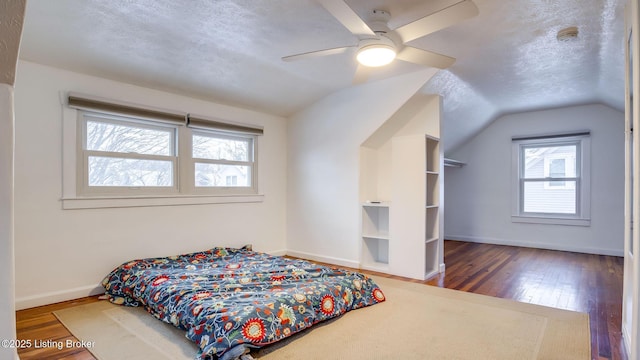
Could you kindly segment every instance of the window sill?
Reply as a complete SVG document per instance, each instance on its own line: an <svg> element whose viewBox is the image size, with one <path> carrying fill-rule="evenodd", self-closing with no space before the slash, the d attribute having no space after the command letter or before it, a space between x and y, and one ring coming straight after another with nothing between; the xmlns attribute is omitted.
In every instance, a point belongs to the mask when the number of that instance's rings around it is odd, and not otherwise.
<svg viewBox="0 0 640 360"><path fill-rule="evenodd" d="M543 224L559 225L574 226L583 226L587 227L590 226L590 219L582 219L560 218L547 217L525 216L517 216L513 215L515 216L511 216L511 221L515 223L520 223Z"/></svg>
<svg viewBox="0 0 640 360"><path fill-rule="evenodd" d="M264 194L254 194L252 195L193 195L187 196L183 195L171 196L155 196L133 197L87 197L65 198L61 199L62 203L62 209L66 210L87 209L112 208L143 207L168 206L191 205L216 204L245 203L259 203L264 201Z"/></svg>

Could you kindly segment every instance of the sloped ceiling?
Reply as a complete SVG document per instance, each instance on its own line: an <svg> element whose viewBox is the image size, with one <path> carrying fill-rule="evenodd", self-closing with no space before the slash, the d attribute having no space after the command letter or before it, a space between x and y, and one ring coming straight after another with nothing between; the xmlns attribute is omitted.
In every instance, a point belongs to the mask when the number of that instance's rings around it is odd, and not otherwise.
<svg viewBox="0 0 640 360"><path fill-rule="evenodd" d="M17 60L25 10L25 0L13 0L0 3L0 33L4 34L0 38L0 83L14 85Z"/></svg>
<svg viewBox="0 0 640 360"><path fill-rule="evenodd" d="M355 69L354 52L294 62L282 62L282 56L320 49L356 44L358 40L321 6L313 0L224 0L193 2L161 0L29 0L21 47L21 59L74 71L284 116L290 116L331 93L351 85ZM480 15L411 42L412 46L434 51L458 58L453 66L436 74L421 91L444 96L444 151L453 150L502 114L585 103L601 102L622 111L624 106L624 0L475 0ZM458 0L345 0L365 20L372 9L388 10L392 16L389 26L395 28ZM397 62L375 73L368 81L422 70L419 65ZM574 41L560 42L555 38L559 29L577 25L580 34Z"/></svg>

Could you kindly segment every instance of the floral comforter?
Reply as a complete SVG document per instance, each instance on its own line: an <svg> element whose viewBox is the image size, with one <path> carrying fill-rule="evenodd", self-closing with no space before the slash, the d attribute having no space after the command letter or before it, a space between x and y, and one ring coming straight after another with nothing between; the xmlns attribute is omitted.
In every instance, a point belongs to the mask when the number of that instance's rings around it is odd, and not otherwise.
<svg viewBox="0 0 640 360"><path fill-rule="evenodd" d="M365 275L314 264L303 260L294 260L251 251L246 248L239 249L218 247L207 251L168 257L134 260L121 265L106 276L102 283L111 302L131 306L144 306L154 317L185 330L187 338L196 343L200 350L196 357L201 359L214 358L225 360L234 359L254 348L262 347L280 340L320 322L340 315L350 310L372 305L385 300L384 295L377 285Z"/></svg>

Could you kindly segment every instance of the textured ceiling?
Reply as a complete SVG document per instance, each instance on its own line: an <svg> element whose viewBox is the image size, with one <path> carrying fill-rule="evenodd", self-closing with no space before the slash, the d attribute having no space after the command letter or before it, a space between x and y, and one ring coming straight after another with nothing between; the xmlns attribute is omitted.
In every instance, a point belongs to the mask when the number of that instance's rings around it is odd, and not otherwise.
<svg viewBox="0 0 640 360"><path fill-rule="evenodd" d="M357 43L357 39L321 6L313 0L245 0L189 1L157 0L28 0L20 58L38 63L285 116L300 110L332 92L351 85L355 67L353 52L284 63L281 56ZM455 57L457 61L451 68L439 72L422 91L444 95L444 141L446 150L451 150L476 133L501 114L593 102L605 103L622 111L624 101L623 0L475 0L480 15L414 41L410 45ZM390 27L396 28L457 0L347 0L348 4L365 20L372 9L388 10L392 16ZM417 65L398 62L376 72L369 81L422 69ZM578 26L580 35L573 42L556 41L556 31L569 26Z"/></svg>

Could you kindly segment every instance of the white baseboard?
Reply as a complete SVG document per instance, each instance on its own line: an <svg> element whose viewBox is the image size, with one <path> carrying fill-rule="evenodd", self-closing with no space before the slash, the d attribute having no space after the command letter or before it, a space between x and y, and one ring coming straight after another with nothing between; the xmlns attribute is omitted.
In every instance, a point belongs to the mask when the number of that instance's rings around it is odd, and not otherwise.
<svg viewBox="0 0 640 360"><path fill-rule="evenodd" d="M319 255L291 250L287 250L286 254L290 256L301 258L309 260L327 263L342 266L358 269L360 266L359 262L351 260L338 258Z"/></svg>
<svg viewBox="0 0 640 360"><path fill-rule="evenodd" d="M267 251L264 251L267 253L274 256L283 256L287 254L287 250L285 249L281 250Z"/></svg>
<svg viewBox="0 0 640 360"><path fill-rule="evenodd" d="M631 334L628 333L626 328L623 323L622 329L622 333L623 345L625 349L627 354L631 354L631 349L630 347L631 341L630 342Z"/></svg>
<svg viewBox="0 0 640 360"><path fill-rule="evenodd" d="M21 310L33 307L51 304L58 302L96 295L103 293L104 289L98 285L88 285L82 287L16 298L15 304L16 310ZM615 256L623 256L623 252L614 251L606 249L598 249L567 246L563 244L555 244L553 245L529 242L517 241L508 241L500 239L457 235L444 235L447 240L456 240L480 243L538 248L604 255ZM269 254L279 256L288 255L299 258L358 269L360 266L359 262L347 259L326 256L292 250L281 250L268 251ZM440 264L439 269L440 273L444 271L444 264Z"/></svg>
<svg viewBox="0 0 640 360"><path fill-rule="evenodd" d="M614 256L624 256L624 250L617 251L617 250L597 248L573 246L565 244L553 244L525 241L509 240L461 235L449 235L445 234L444 238L448 240L455 240L479 243L514 246L555 250L601 255Z"/></svg>
<svg viewBox="0 0 640 360"><path fill-rule="evenodd" d="M79 287L71 289L51 292L29 296L21 297L16 297L15 304L16 310L20 310L70 300L96 295L104 293L104 288L99 285L86 285L88 286Z"/></svg>
<svg viewBox="0 0 640 360"><path fill-rule="evenodd" d="M15 301L15 306L16 310L21 310L39 306L47 305L56 303L100 294L104 293L104 288L99 285L89 285L70 289L50 292L34 295L21 297L17 297ZM337 258L321 256L307 253L281 249L266 252L275 256L281 256L288 255L300 258L343 266L354 268L359 268L358 262Z"/></svg>

